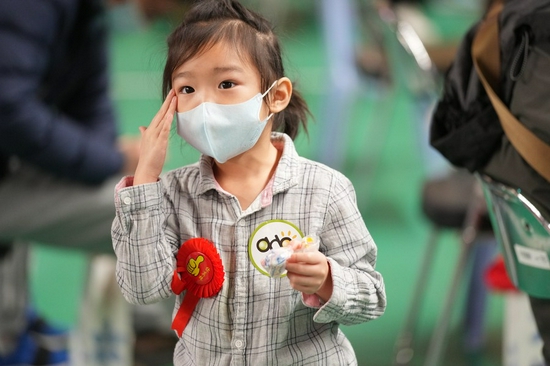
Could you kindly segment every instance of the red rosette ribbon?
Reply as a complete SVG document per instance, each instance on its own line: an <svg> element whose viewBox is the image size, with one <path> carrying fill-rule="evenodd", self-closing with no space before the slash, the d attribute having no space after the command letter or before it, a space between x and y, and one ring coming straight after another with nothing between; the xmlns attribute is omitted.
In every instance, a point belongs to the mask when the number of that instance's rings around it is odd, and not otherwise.
<svg viewBox="0 0 550 366"><path fill-rule="evenodd" d="M172 281L171 287L173 292L177 295L181 294L185 290L187 291L172 323L172 329L174 329L180 338L200 298L205 298L214 296L221 290L224 280L224 271L222 262L218 252L212 242L204 238L192 238L183 243L178 252L177 257L177 262Z"/></svg>

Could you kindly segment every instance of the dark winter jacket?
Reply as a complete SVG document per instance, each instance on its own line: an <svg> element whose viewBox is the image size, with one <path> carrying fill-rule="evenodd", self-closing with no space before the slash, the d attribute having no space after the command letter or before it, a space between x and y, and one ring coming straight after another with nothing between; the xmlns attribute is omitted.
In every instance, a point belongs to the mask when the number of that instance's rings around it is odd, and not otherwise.
<svg viewBox="0 0 550 366"><path fill-rule="evenodd" d="M486 93L474 68L471 52L471 47L479 22L469 30L464 38L453 63L445 77L445 85L442 96L435 108L431 124L430 143L437 150L455 166L466 168L471 171L486 174L497 180L522 190L522 193L550 211L550 184L529 165L514 148L503 131L495 111ZM550 78L547 73L550 68L550 27L548 26L550 6L550 0L506 0L504 9L499 16L499 32L501 66L498 93L500 98L508 107L518 120L545 142L550 145L550 105L547 101L550 96Z"/></svg>
<svg viewBox="0 0 550 366"><path fill-rule="evenodd" d="M117 134L113 108L108 92L108 64L106 37L106 27L102 0L0 0L0 174L5 171L8 158L14 156L39 167L48 173L87 183L98 183L121 170L124 158L115 146Z"/></svg>

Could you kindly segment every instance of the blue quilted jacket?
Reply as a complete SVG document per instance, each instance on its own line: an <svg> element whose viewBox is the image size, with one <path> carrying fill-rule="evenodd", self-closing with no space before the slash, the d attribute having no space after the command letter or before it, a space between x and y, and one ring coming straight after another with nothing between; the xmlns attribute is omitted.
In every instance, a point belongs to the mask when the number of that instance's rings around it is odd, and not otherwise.
<svg viewBox="0 0 550 366"><path fill-rule="evenodd" d="M102 0L0 0L0 172L5 171L8 158L14 156L40 167L46 172L93 185L102 181L120 170L124 159L115 146L117 133L113 107L108 93L109 81L105 18Z"/></svg>

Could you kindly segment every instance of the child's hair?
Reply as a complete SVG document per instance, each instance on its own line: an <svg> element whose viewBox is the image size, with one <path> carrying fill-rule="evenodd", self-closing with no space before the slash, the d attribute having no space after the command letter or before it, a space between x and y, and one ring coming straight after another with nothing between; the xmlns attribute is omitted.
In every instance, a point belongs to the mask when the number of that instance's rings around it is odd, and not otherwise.
<svg viewBox="0 0 550 366"><path fill-rule="evenodd" d="M236 50L256 67L260 74L262 90L267 90L275 80L285 76L279 43L269 22L260 15L246 8L234 0L205 0L199 2L187 13L182 22L168 37L168 54L163 76L163 93L165 98L172 87L172 76L174 71L185 62L221 41L235 47ZM307 118L310 112L305 101L298 92L294 91L286 109L274 116L273 130L284 132L293 139L298 135L300 124L307 134Z"/></svg>

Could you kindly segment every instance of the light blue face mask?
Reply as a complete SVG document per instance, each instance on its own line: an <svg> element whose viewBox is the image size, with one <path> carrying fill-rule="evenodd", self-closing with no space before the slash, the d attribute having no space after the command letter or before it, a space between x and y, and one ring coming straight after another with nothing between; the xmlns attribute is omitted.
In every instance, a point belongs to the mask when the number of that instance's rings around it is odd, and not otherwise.
<svg viewBox="0 0 550 366"><path fill-rule="evenodd" d="M261 121L259 116L264 96L272 89L276 82L263 94L259 93L246 102L235 104L226 105L209 102L204 102L198 106L186 112L177 113L177 133L186 141L201 153L213 157L216 161L223 163L232 158L249 150L255 145L263 131L269 119L273 114L269 115L265 120Z"/></svg>

